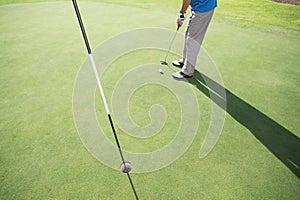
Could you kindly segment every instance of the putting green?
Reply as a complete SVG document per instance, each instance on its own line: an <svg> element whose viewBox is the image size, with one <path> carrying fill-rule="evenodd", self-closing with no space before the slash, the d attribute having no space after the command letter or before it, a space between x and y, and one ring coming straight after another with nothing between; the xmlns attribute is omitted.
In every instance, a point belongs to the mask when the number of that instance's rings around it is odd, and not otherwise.
<svg viewBox="0 0 300 200"><path fill-rule="evenodd" d="M209 98L209 91L200 78L212 81L208 69L199 72L204 74L196 74L197 79L188 83L195 95L200 109L200 118L197 133L191 145L181 157L169 166L155 172L131 175L141 199L299 199L300 180L296 175L299 171L299 141L300 131L298 114L300 94L299 87L299 33L293 32L286 33L281 27L271 32L268 27L238 23L233 19L223 19L216 15L207 35L204 46L211 58L218 67L225 84L227 99L227 114L220 139L211 153L204 159L199 159L199 151L211 121L211 105L215 103ZM77 133L73 119L72 100L74 85L79 71L87 57L85 48L71 2L48 2L4 5L0 6L0 44L1 48L0 71L1 94L0 99L1 161L1 199L132 199L133 195L125 175L99 162L86 150ZM170 8L163 12L143 7L101 3L78 2L92 48L97 49L98 45L121 33L138 29L153 27L173 29L177 10ZM151 84L135 90L128 104L133 120L142 127L152 122L148 114L153 102L164 105L164 110L172 120L166 122L161 132L147 140L133 138L117 127L120 140L126 150L138 152L151 152L168 144L175 135L181 119L176 96L165 87L155 84ZM113 61L101 78L109 102L113 101L113 92L119 77L130 72L136 66L146 62L151 63L158 62L166 55L164 50L144 49L129 54L125 54ZM114 142L99 94L96 90L95 95L96 116L109 141ZM177 59L179 55L171 54L168 60ZM163 41L167 49L170 41Z"/></svg>

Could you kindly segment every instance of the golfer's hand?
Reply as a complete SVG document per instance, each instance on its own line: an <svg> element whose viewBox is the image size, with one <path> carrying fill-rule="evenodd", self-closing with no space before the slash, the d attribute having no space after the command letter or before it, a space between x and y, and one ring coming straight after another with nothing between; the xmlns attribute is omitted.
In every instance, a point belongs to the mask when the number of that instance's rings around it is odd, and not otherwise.
<svg viewBox="0 0 300 200"><path fill-rule="evenodd" d="M178 30L183 24L183 22L178 19L177 20L177 24Z"/></svg>
<svg viewBox="0 0 300 200"><path fill-rule="evenodd" d="M186 13L179 13L177 19L177 23L178 29L181 27L186 18Z"/></svg>

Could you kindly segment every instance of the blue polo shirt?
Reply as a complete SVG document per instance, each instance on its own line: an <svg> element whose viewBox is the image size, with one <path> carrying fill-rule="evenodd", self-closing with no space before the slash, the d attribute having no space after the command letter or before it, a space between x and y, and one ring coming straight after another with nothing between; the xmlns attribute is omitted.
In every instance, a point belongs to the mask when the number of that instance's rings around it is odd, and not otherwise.
<svg viewBox="0 0 300 200"><path fill-rule="evenodd" d="M191 9L192 11L201 12L206 12L210 11L215 8L217 7L217 0L191 0L190 6L191 4Z"/></svg>

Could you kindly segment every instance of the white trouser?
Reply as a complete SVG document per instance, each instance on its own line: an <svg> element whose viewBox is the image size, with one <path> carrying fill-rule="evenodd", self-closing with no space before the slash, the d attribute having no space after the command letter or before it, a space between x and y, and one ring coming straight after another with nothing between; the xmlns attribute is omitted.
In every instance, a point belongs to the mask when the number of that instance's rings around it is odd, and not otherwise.
<svg viewBox="0 0 300 200"><path fill-rule="evenodd" d="M192 11L187 29L185 35L185 41L183 53L183 61L184 65L181 71L186 74L188 75L192 75L194 73L195 67L197 61L197 57L199 53L201 46L203 40L208 27L214 12L214 9L208 12L196 12Z"/></svg>

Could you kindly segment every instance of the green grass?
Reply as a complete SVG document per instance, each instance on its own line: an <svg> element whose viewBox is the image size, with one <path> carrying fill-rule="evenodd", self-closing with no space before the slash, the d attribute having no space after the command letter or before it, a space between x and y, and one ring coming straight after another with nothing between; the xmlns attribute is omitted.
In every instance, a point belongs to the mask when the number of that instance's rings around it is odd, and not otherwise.
<svg viewBox="0 0 300 200"><path fill-rule="evenodd" d="M211 153L204 159L198 159L199 150L209 125L211 100L207 96L207 92L200 82L190 82L196 94L201 111L200 127L193 143L185 154L169 166L158 171L141 174L131 174L141 199L300 199L300 179L293 172L289 160L299 165L299 146L300 128L299 124L300 74L299 66L300 38L300 7L275 3L270 1L249 0L245 1L228 0L220 2L203 46L208 52L220 71L227 91L228 109L225 123L220 140ZM38 1L3 0L0 7L0 85L0 127L1 135L0 174L1 180L0 199L134 199L125 175L100 163L87 151L81 142L74 124L72 106L72 95L77 73L87 56L74 13L71 2L61 1L46 3L18 4ZM181 1L106 0L101 3L78 1L80 6L92 48L115 35L135 28L156 27L174 29L174 20ZM166 144L172 137L172 133L178 126L178 101L167 89L151 84L136 90L129 104L134 120L142 126L150 122L148 111L153 102L163 104L169 116L175 117L168 120L162 132L149 140L141 140L126 136L121 130L117 129L125 149L138 152L153 150ZM103 75L102 80L107 97L110 102L114 87L119 77L133 67L146 61L150 63L157 62L163 57L165 52L152 50L144 50L125 55L116 60ZM109 139L113 141L109 125L98 93L96 93L96 108L99 121L104 122L103 128ZM179 57L171 54L169 60Z"/></svg>
<svg viewBox="0 0 300 200"><path fill-rule="evenodd" d="M229 0L225 2L221 1L218 2L219 5L218 10L215 15L215 18L221 19L225 19L234 20L234 22L243 23L253 23L262 25L267 26L273 26L277 27L286 28L299 31L300 25L300 15L299 6L292 5L288 4L280 4L276 2L269 0L251 0L243 1ZM102 0L101 2L110 3L120 5L127 5L142 8L149 10L171 11L176 13L180 6L181 1L164 1L156 0L152 1L144 0L134 0L130 1L124 0ZM49 2L42 0L2 0L0 4L20 3L33 2ZM98 0L90 0L90 2L99 2ZM55 1L66 1L64 0L52 0Z"/></svg>

